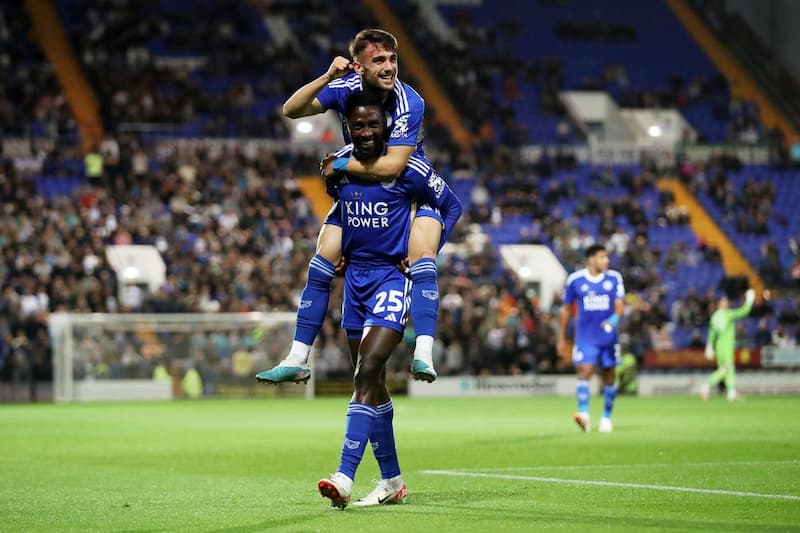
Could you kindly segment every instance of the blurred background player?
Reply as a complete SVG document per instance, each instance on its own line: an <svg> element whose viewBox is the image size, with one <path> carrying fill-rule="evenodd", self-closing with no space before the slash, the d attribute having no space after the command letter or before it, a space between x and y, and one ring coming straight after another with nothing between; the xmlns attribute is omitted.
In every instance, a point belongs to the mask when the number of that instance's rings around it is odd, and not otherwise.
<svg viewBox="0 0 800 533"><path fill-rule="evenodd" d="M609 269L609 256L605 247L596 243L586 249L586 268L577 271L568 276L562 305L559 316L558 351L566 357L566 330L570 315L570 308L573 302L577 303L574 344L572 358L577 374L576 394L578 410L573 419L586 433L591 429L589 412L590 392L590 380L594 372L595 366L599 366L603 386L604 408L598 431L612 432L611 416L616 395L615 368L619 362L620 352L617 329L623 314L625 290L621 273Z"/></svg>
<svg viewBox="0 0 800 533"><path fill-rule="evenodd" d="M423 160L412 157L406 170L392 184L379 184L350 175L339 181L337 192L340 200L334 207L340 211L343 254L348 260L345 281L342 326L346 331L351 355L355 360L354 393L347 411L347 421L339 468L331 477L320 480L318 486L320 493L331 500L332 506L343 508L349 503L356 471L361 461L367 441L371 441L383 478L371 493L355 503L364 506L404 502L407 491L399 468L393 432L393 406L385 381L385 365L402 336L408 314L410 282L397 266L406 256L407 238L411 223L412 201L418 197L449 213L460 213L459 201L448 186ZM342 149L339 154L365 160L376 159L383 151L386 126L381 100L372 90L354 92L345 102L345 111L353 145ZM458 218L447 217L444 234L448 235Z"/></svg>
<svg viewBox="0 0 800 533"><path fill-rule="evenodd" d="M345 99L352 93L370 87L380 91L385 112L390 118L390 133L387 152L368 164L350 157L327 157L322 164L323 175L329 176L336 171L343 171L366 180L383 181L395 178L403 172L412 154L424 158L422 126L425 102L413 88L397 79L398 67L397 41L392 34L378 29L366 29L358 33L350 44L351 61L341 56L335 58L325 74L301 87L284 103L284 114L290 118L300 118L334 109L343 116ZM442 241L442 216L425 204L417 207L409 238L408 258L411 281L411 316L417 337L411 373L415 379L431 382L437 377L432 358L433 343L438 317L438 279L435 258ZM257 375L257 379L268 382L307 381L310 375L308 360L312 345L322 326L327 308L335 267L341 257L341 228L326 219L319 233L316 253L309 262L308 277L300 301L293 344L287 357L275 367ZM344 127L344 140L349 143L349 134Z"/></svg>
<svg viewBox="0 0 800 533"><path fill-rule="evenodd" d="M706 359L713 360L716 356L717 370L713 372L702 386L700 395L703 400L708 399L711 388L717 385L720 381L724 380L728 400L736 399L735 380L735 320L748 316L755 300L755 293L754 289L747 289L743 305L735 309L730 309L730 301L727 296L720 297L716 311L710 317L708 336L705 349Z"/></svg>

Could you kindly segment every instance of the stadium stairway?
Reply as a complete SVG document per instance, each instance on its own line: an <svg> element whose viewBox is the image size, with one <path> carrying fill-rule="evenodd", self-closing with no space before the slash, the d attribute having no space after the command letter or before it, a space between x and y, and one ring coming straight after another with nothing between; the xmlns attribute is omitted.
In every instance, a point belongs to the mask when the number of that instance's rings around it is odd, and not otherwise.
<svg viewBox="0 0 800 533"><path fill-rule="evenodd" d="M48 60L53 66L65 96L74 114L80 130L82 150L88 151L102 140L104 134L97 98L90 86L72 49L58 14L50 0L25 0L24 5L31 18L34 36Z"/></svg>
<svg viewBox="0 0 800 533"><path fill-rule="evenodd" d="M711 28L700 18L688 4L686 0L666 0L667 4L677 18L729 82L733 95L752 101L758 105L761 120L765 127L771 129L777 127L782 131L786 139L792 139L796 136L793 127L758 84L718 39Z"/></svg>
<svg viewBox="0 0 800 533"><path fill-rule="evenodd" d="M298 186L305 197L311 202L312 208L320 223L324 221L331 207L332 203L331 199L327 194L325 189L324 182L320 177L310 176L298 178Z"/></svg>
<svg viewBox="0 0 800 533"><path fill-rule="evenodd" d="M671 192L674 196L676 204L685 206L689 210L690 224L695 234L707 242L719 248L722 259L723 267L727 276L736 276L743 275L747 278L750 285L760 295L765 287L761 278L742 254L723 231L694 197L679 181L671 179L659 179L656 184L659 190Z"/></svg>
<svg viewBox="0 0 800 533"><path fill-rule="evenodd" d="M403 67L408 69L420 84L418 88L419 92L435 111L441 120L451 132L452 137L456 140L463 150L467 152L471 151L471 135L464 126L459 115L447 97L443 89L432 74L414 45L412 40L406 33L401 22L384 0L363 0L364 5L370 9L386 30L394 34L402 46L402 55Z"/></svg>

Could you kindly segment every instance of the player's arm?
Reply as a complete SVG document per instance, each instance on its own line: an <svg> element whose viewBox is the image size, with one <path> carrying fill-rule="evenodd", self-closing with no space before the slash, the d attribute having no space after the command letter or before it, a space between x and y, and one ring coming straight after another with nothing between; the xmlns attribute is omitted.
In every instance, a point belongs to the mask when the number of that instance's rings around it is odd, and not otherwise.
<svg viewBox="0 0 800 533"><path fill-rule="evenodd" d="M337 56L330 65L327 72L298 89L283 105L283 114L289 118L298 118L321 113L327 110L322 103L317 97L322 90L326 87L328 83L347 74L352 70L350 60L341 56Z"/></svg>
<svg viewBox="0 0 800 533"><path fill-rule="evenodd" d="M460 201L456 195L445 181L431 168L426 177L413 171L419 180L420 186L418 189L418 199L439 210L443 220L444 226L441 238L441 243L446 242L455 226L461 216L463 209Z"/></svg>
<svg viewBox="0 0 800 533"><path fill-rule="evenodd" d="M713 326L714 325L709 325L709 329L705 349L705 355L706 359L710 360L714 358L715 354L714 346L716 341L717 336L717 332Z"/></svg>
<svg viewBox="0 0 800 533"><path fill-rule="evenodd" d="M367 162L363 162L353 158L349 159L345 168L346 172L366 180L373 181L383 181L400 176L416 148L415 146L401 145L388 146L386 153L373 161Z"/></svg>
<svg viewBox="0 0 800 533"><path fill-rule="evenodd" d="M745 300L742 306L731 311L731 319L733 320L742 318L750 314L755 298L755 291L752 289L748 289L745 294Z"/></svg>
<svg viewBox="0 0 800 533"><path fill-rule="evenodd" d="M616 298L614 304L614 310L612 314L603 322L604 327L610 328L606 330L610 333L612 329L616 329L620 321L624 315L624 301L620 298Z"/></svg>
<svg viewBox="0 0 800 533"><path fill-rule="evenodd" d="M565 357L567 356L566 352L567 342L566 335L567 327L571 313L571 304L564 301L559 311L559 330L557 340L557 351L561 356Z"/></svg>

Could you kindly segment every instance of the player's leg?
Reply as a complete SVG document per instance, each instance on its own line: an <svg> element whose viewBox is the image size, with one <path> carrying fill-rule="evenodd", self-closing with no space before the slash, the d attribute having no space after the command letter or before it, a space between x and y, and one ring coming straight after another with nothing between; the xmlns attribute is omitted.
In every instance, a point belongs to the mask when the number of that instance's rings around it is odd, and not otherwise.
<svg viewBox="0 0 800 533"><path fill-rule="evenodd" d="M590 381L593 374L598 352L595 346L581 346L576 344L573 349L573 363L575 364L577 377L576 392L577 411L573 418L575 422L584 432L588 432L591 428L589 412L590 394Z"/></svg>
<svg viewBox="0 0 800 533"><path fill-rule="evenodd" d="M598 432L609 432L613 431L613 426L611 422L611 417L617 392L616 382L616 367L620 360L620 347L618 343L610 347L605 347L600 354L601 378L603 385L604 408L602 417L598 426Z"/></svg>
<svg viewBox="0 0 800 533"><path fill-rule="evenodd" d="M342 472L341 469L328 478L324 478L318 481L318 489L321 495L331 500L331 506L343 509L347 506L350 501L352 492L353 478ZM354 368L356 363L360 344L363 332L361 329L346 329L346 333L350 355ZM351 422L350 410L348 407L347 418L347 425L348 429ZM346 440L348 433L346 429L345 438Z"/></svg>
<svg viewBox="0 0 800 533"><path fill-rule="evenodd" d="M341 245L342 229L329 218L319 232L316 252L309 263L307 281L300 298L300 303L298 307L295 334L289 354L276 366L269 370L257 374L256 379L263 382L274 383L289 381L308 381L311 373L308 360L312 346L323 324L328 305L335 268L341 257Z"/></svg>
<svg viewBox="0 0 800 533"><path fill-rule="evenodd" d="M353 504L359 506L367 506L402 503L406 500L407 490L401 472L397 455L393 426L393 405L385 383L385 365L394 348L402 339L402 332L390 328L380 327L371 327L361 343L359 354L359 362L355 377L356 387L355 400L367 403L377 403L376 410L377 414L370 436L375 456L379 464L381 478L374 490Z"/></svg>
<svg viewBox="0 0 800 533"><path fill-rule="evenodd" d="M727 360L724 354L717 352L717 368L707 379L701 388L701 398L705 400L709 397L711 391L725 378L729 371Z"/></svg>
<svg viewBox="0 0 800 533"><path fill-rule="evenodd" d="M731 401L737 399L736 384L736 374L734 353L730 353L724 360L724 362L721 362L721 366L724 366L726 370L725 374L723 378L726 389L727 399Z"/></svg>
<svg viewBox="0 0 800 533"><path fill-rule="evenodd" d="M441 245L442 229L442 219L438 213L426 206L420 206L412 225L409 238L409 252L410 276L412 281L410 314L415 329L416 343L412 365L412 375L414 379L432 382L437 376L434 366L432 350L438 319L439 298L437 269L435 259Z"/></svg>

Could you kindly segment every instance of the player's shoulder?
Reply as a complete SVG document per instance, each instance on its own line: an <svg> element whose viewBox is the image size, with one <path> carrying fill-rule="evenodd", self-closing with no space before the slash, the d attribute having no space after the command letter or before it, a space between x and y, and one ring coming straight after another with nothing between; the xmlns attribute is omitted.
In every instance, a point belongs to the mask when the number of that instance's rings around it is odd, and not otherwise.
<svg viewBox="0 0 800 533"><path fill-rule="evenodd" d="M348 93L362 90L362 78L354 72L336 79L328 83L327 88Z"/></svg>
<svg viewBox="0 0 800 533"><path fill-rule="evenodd" d="M397 106L397 113L398 115L419 110L424 110L425 103L421 95L410 85L397 79L394 90Z"/></svg>
<svg viewBox="0 0 800 533"><path fill-rule="evenodd" d="M568 275L566 282L567 286L571 284L578 280L584 279L588 276L588 271L586 268L582 268L575 271Z"/></svg>
<svg viewBox="0 0 800 533"><path fill-rule="evenodd" d="M621 273L618 271L612 269L608 269L606 272L606 276L615 279L618 283L622 283L623 279Z"/></svg>
<svg viewBox="0 0 800 533"><path fill-rule="evenodd" d="M409 177L413 178L416 177L427 178L433 170L431 164L424 158L414 154L411 155L404 171L404 177Z"/></svg>
<svg viewBox="0 0 800 533"><path fill-rule="evenodd" d="M331 155L338 157L349 157L352 153L354 145L351 143L343 146L332 152L331 151Z"/></svg>

